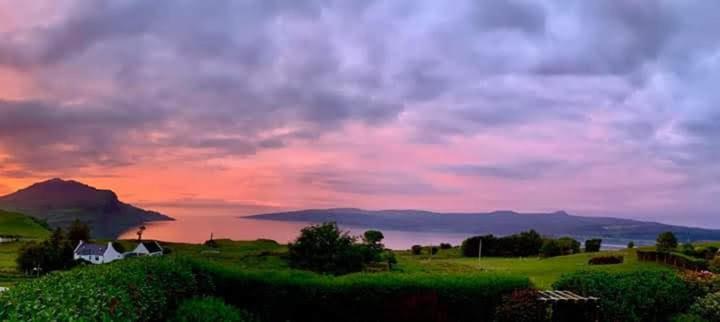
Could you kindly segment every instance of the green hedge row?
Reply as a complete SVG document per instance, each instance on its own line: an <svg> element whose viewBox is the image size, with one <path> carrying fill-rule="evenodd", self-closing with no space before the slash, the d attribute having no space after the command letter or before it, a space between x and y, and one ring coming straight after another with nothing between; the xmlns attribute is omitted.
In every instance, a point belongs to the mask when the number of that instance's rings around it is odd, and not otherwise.
<svg viewBox="0 0 720 322"><path fill-rule="evenodd" d="M585 296L594 296L600 298L601 312L604 321L666 321L675 314L683 312L687 309L693 299L686 284L674 271L667 269L652 269L618 273L612 273L600 271L584 271L564 275L553 285L555 289L572 291Z"/></svg>
<svg viewBox="0 0 720 322"><path fill-rule="evenodd" d="M366 274L362 273L336 277L298 271L247 271L204 261L188 260L194 268L195 273L208 279L209 284L214 284L216 296L224 298L226 302L247 310L258 316L263 322L285 321L311 322L336 321L361 322L386 321L492 321L496 308L500 303L503 295L530 286L529 280L525 277L484 273L476 275L440 275L385 273Z"/></svg>
<svg viewBox="0 0 720 322"><path fill-rule="evenodd" d="M663 263L685 269L689 269L697 271L706 270L708 269L708 260L692 257L681 253L673 252L664 252L652 251L638 250L637 254L639 261L653 261Z"/></svg>
<svg viewBox="0 0 720 322"><path fill-rule="evenodd" d="M173 318L169 321L174 322L258 322L248 313L237 309L225 303L221 299L209 297L204 298L195 298L184 301L180 304Z"/></svg>
<svg viewBox="0 0 720 322"><path fill-rule="evenodd" d="M0 320L5 321L160 321L166 319L179 300L192 296L197 292L197 284L189 266L171 260L159 258L136 258L105 265L81 267L65 272L52 273L42 278L18 284L0 295Z"/></svg>

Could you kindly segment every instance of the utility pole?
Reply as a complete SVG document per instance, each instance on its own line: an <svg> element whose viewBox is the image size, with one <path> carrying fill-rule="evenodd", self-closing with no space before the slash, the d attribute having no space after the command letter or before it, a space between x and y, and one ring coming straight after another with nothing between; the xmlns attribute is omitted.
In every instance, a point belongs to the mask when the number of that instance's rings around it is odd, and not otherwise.
<svg viewBox="0 0 720 322"><path fill-rule="evenodd" d="M482 252L482 238L480 238L479 241L479 252L478 259L479 263L481 262Z"/></svg>

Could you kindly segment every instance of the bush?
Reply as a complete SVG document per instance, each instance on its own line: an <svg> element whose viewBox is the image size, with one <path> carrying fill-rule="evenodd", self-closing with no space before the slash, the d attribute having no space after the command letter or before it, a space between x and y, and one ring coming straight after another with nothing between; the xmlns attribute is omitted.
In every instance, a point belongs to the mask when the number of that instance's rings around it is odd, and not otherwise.
<svg viewBox="0 0 720 322"><path fill-rule="evenodd" d="M449 243L441 243L440 246L441 249L451 249L454 247Z"/></svg>
<svg viewBox="0 0 720 322"><path fill-rule="evenodd" d="M599 252L601 248L602 240L603 239L590 239L585 241L585 251L588 252Z"/></svg>
<svg viewBox="0 0 720 322"><path fill-rule="evenodd" d="M704 296L710 293L720 292L720 276L707 272L684 271L679 275L685 283L692 297L696 298Z"/></svg>
<svg viewBox="0 0 720 322"><path fill-rule="evenodd" d="M176 305L178 300L194 295L197 290L195 280L190 267L171 259L145 257L125 260L103 265L94 265L66 272L53 273L41 278L19 284L0 294L0 320L21 321L157 321L164 320Z"/></svg>
<svg viewBox="0 0 720 322"><path fill-rule="evenodd" d="M411 248L411 253L414 255L420 255L422 251L422 246L420 245L413 245Z"/></svg>
<svg viewBox="0 0 720 322"><path fill-rule="evenodd" d="M432 246L431 245L430 250L431 255L434 255L438 253L439 249L438 247Z"/></svg>
<svg viewBox="0 0 720 322"><path fill-rule="evenodd" d="M200 298L198 299L193 299L182 302L176 312L172 322L248 322L255 321L249 313L237 309L224 303L221 299L213 298Z"/></svg>
<svg viewBox="0 0 720 322"><path fill-rule="evenodd" d="M628 242L627 247L629 249L633 249L635 247L635 243L633 241L629 241L631 242Z"/></svg>
<svg viewBox="0 0 720 322"><path fill-rule="evenodd" d="M508 295L503 296L502 304L497 307L496 316L497 321L502 322L528 322L543 321L546 314L542 312L547 308L538 300L538 291L534 289L520 289L522 290L517 290Z"/></svg>
<svg viewBox="0 0 720 322"><path fill-rule="evenodd" d="M48 239L40 243L32 242L23 245L20 249L16 261L19 270L27 274L42 274L57 270L69 269L75 265L73 257L73 248L70 241L66 237L61 228L57 228Z"/></svg>
<svg viewBox="0 0 720 322"><path fill-rule="evenodd" d="M669 321L674 322L710 322L697 315L693 314L680 314L674 317Z"/></svg>
<svg viewBox="0 0 720 322"><path fill-rule="evenodd" d="M254 313L261 321L330 322L342 321L353 322L382 321L435 321L441 317L448 321L491 321L502 296L520 288L528 288L530 283L526 277L492 273L470 274L434 274L360 273L336 277L301 271L253 271L200 260L193 260L194 270L199 274L210 277L217 289L216 295L222 297L228 303Z"/></svg>
<svg viewBox="0 0 720 322"><path fill-rule="evenodd" d="M698 299L692 306L690 310L692 313L710 321L720 321L720 291L715 293L711 293L705 296Z"/></svg>
<svg viewBox="0 0 720 322"><path fill-rule="evenodd" d="M709 267L710 271L717 273L720 273L720 256L715 256L709 263Z"/></svg>
<svg viewBox="0 0 720 322"><path fill-rule="evenodd" d="M551 257L563 255L567 255L581 252L580 251L580 243L576 240L569 237L564 237L557 239L548 239L544 240L543 244L540 251L540 257Z"/></svg>
<svg viewBox="0 0 720 322"><path fill-rule="evenodd" d="M683 311L688 307L692 300L686 285L673 270L659 269L617 273L612 273L601 271L592 271L578 272L564 275L553 285L554 289L571 291L584 296L594 296L600 298L601 312L604 321L660 321Z"/></svg>
<svg viewBox="0 0 720 322"><path fill-rule="evenodd" d="M589 265L603 265L620 264L624 262L624 256L620 255L607 255L603 256L598 256L594 257L589 260Z"/></svg>
<svg viewBox="0 0 720 322"><path fill-rule="evenodd" d="M355 244L356 239L345 232L341 231L335 223L324 223L319 225L315 225L303 228L300 235L295 242L290 244L288 248L288 257L291 267L311 270L317 272L334 274L338 275L361 271L367 256L365 247Z"/></svg>
<svg viewBox="0 0 720 322"><path fill-rule="evenodd" d="M464 257L478 257L480 241L482 241L482 256L494 257L494 256L517 257L537 256L543 243L542 237L535 230L531 230L523 233L498 238L492 235L476 236L464 240L461 246L461 251Z"/></svg>

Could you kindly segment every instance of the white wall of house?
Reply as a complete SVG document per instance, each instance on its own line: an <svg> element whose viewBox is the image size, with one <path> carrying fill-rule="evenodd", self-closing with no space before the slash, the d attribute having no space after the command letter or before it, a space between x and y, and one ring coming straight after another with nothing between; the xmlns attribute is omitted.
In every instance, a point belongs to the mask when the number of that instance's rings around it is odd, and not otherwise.
<svg viewBox="0 0 720 322"><path fill-rule="evenodd" d="M140 243L132 252L142 256L161 256L162 254L162 252L160 252L150 253L148 249L143 245L145 244Z"/></svg>
<svg viewBox="0 0 720 322"><path fill-rule="evenodd" d="M114 249L111 242L108 242L108 246L103 255L103 263L108 263L113 261L118 260L123 258L123 254Z"/></svg>

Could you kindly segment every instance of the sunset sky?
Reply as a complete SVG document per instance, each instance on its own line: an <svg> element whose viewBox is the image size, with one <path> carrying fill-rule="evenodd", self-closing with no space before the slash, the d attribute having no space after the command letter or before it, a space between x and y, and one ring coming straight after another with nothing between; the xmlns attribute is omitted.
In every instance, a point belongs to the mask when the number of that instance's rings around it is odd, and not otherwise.
<svg viewBox="0 0 720 322"><path fill-rule="evenodd" d="M303 0L173 1L32 1L0 0L0 195L41 180L60 176L116 191L123 200L173 215L245 214L276 209L359 207L371 209L408 208L447 211L554 211L562 209L578 215L604 215L657 220L672 223L720 228L720 1L436 1L432 0L362 1Z"/></svg>

